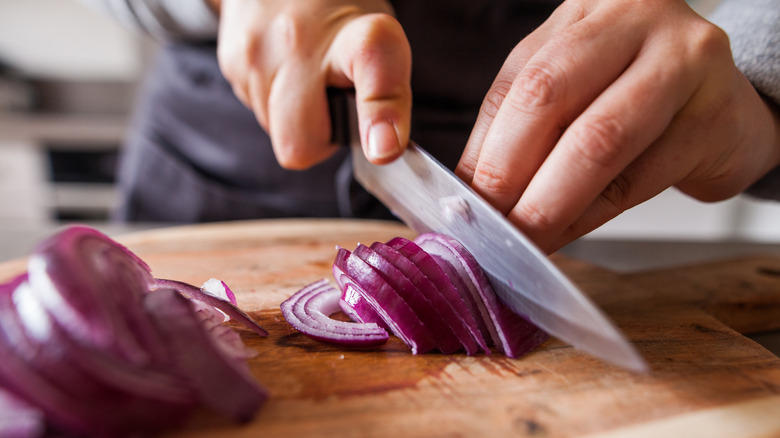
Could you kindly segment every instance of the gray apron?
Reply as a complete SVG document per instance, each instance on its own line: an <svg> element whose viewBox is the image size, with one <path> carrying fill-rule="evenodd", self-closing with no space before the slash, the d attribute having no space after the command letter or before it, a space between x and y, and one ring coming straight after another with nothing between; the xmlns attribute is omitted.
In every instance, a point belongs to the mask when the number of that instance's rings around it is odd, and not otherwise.
<svg viewBox="0 0 780 438"><path fill-rule="evenodd" d="M338 152L327 161L304 171L283 170L275 160L268 136L257 123L252 113L237 100L219 70L214 43L198 44L170 43L162 48L148 76L136 106L129 136L123 149L119 175L121 204L115 216L123 221L195 222L284 217L350 217L391 219L392 215L376 200L355 183L352 177L347 148ZM558 1L410 0L394 2L397 16L408 36L413 52L412 84L414 100L412 137L451 169L456 165L470 133L483 97L510 50L552 12Z"/></svg>

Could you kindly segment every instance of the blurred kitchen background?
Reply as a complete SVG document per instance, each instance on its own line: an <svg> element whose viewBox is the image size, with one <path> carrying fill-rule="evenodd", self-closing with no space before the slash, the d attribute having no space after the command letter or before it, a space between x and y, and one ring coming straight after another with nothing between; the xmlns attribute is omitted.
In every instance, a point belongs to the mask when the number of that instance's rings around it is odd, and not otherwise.
<svg viewBox="0 0 780 438"><path fill-rule="evenodd" d="M0 0L0 261L21 256L29 251L33 242L64 223L75 221L95 224L111 233L153 226L146 224L129 227L109 223L109 214L115 203L114 180L117 156L128 121L128 115L143 72L155 49L153 41L125 29L108 17L74 0ZM780 243L780 204L756 201L742 197L714 204L699 203L671 189L657 198L628 212L586 238L595 240L736 242ZM692 2L703 14L714 7L714 1L701 0Z"/></svg>

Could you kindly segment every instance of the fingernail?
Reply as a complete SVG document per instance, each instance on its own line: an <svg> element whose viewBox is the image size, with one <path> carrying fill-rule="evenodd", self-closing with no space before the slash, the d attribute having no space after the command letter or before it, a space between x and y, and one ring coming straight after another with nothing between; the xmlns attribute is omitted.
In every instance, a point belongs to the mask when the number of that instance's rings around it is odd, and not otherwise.
<svg viewBox="0 0 780 438"><path fill-rule="evenodd" d="M398 138L395 130L392 124L388 121L381 121L371 125L368 134L368 158L373 161L378 161L393 157L398 154L400 148Z"/></svg>

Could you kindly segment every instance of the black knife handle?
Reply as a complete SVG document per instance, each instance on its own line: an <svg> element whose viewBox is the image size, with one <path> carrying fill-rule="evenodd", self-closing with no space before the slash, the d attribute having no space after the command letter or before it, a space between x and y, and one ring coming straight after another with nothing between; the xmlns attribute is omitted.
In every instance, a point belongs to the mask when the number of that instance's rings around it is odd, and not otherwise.
<svg viewBox="0 0 780 438"><path fill-rule="evenodd" d="M354 99L354 90L330 87L326 89L331 123L331 143L340 145L348 148L351 140L350 111L349 99Z"/></svg>

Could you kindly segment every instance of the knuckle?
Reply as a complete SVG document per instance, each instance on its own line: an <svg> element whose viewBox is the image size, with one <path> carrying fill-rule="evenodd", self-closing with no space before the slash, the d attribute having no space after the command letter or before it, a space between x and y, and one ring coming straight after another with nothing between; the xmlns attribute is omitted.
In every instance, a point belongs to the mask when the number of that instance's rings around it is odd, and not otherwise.
<svg viewBox="0 0 780 438"><path fill-rule="evenodd" d="M305 27L295 15L291 12L281 12L274 18L269 27L270 31L269 35L273 38L273 42L276 47L281 53L290 54L297 53L304 45Z"/></svg>
<svg viewBox="0 0 780 438"><path fill-rule="evenodd" d="M624 174L620 174L614 179L610 183L600 195L600 199L606 204L605 208L610 216L615 216L621 212L633 207L633 188L628 178Z"/></svg>
<svg viewBox="0 0 780 438"><path fill-rule="evenodd" d="M513 212L513 219L521 224L523 229L531 230L536 234L545 234L553 230L555 225L551 218L536 206L528 203L519 203Z"/></svg>
<svg viewBox="0 0 780 438"><path fill-rule="evenodd" d="M626 128L615 118L610 116L598 116L572 129L571 134L574 138L573 145L576 154L592 166L599 167L608 167L618 159L627 140Z"/></svg>
<svg viewBox="0 0 780 438"><path fill-rule="evenodd" d="M478 163L474 170L472 184L482 193L494 196L502 196L512 194L514 188L507 177L506 173L499 167L483 161Z"/></svg>
<svg viewBox="0 0 780 438"><path fill-rule="evenodd" d="M361 17L359 22L361 38L357 42L357 49L361 57L372 58L385 58L389 57L398 58L403 56L404 60L407 56L411 59L411 50L403 29L398 21L390 15L382 13L373 13Z"/></svg>
<svg viewBox="0 0 780 438"><path fill-rule="evenodd" d="M486 95L481 107L480 112L491 119L491 120L495 118L501 106L509 92L512 86L512 82L505 80L496 80Z"/></svg>
<svg viewBox="0 0 780 438"><path fill-rule="evenodd" d="M527 65L519 74L514 85L510 90L508 97L508 101L522 111L531 111L544 108L554 104L558 102L563 94L565 83L564 74L559 72L552 64L543 64Z"/></svg>
<svg viewBox="0 0 780 438"><path fill-rule="evenodd" d="M726 55L731 59L731 51L729 38L725 31L713 24L703 20L698 25L693 38L691 49L695 57L707 60L714 59L719 59Z"/></svg>

